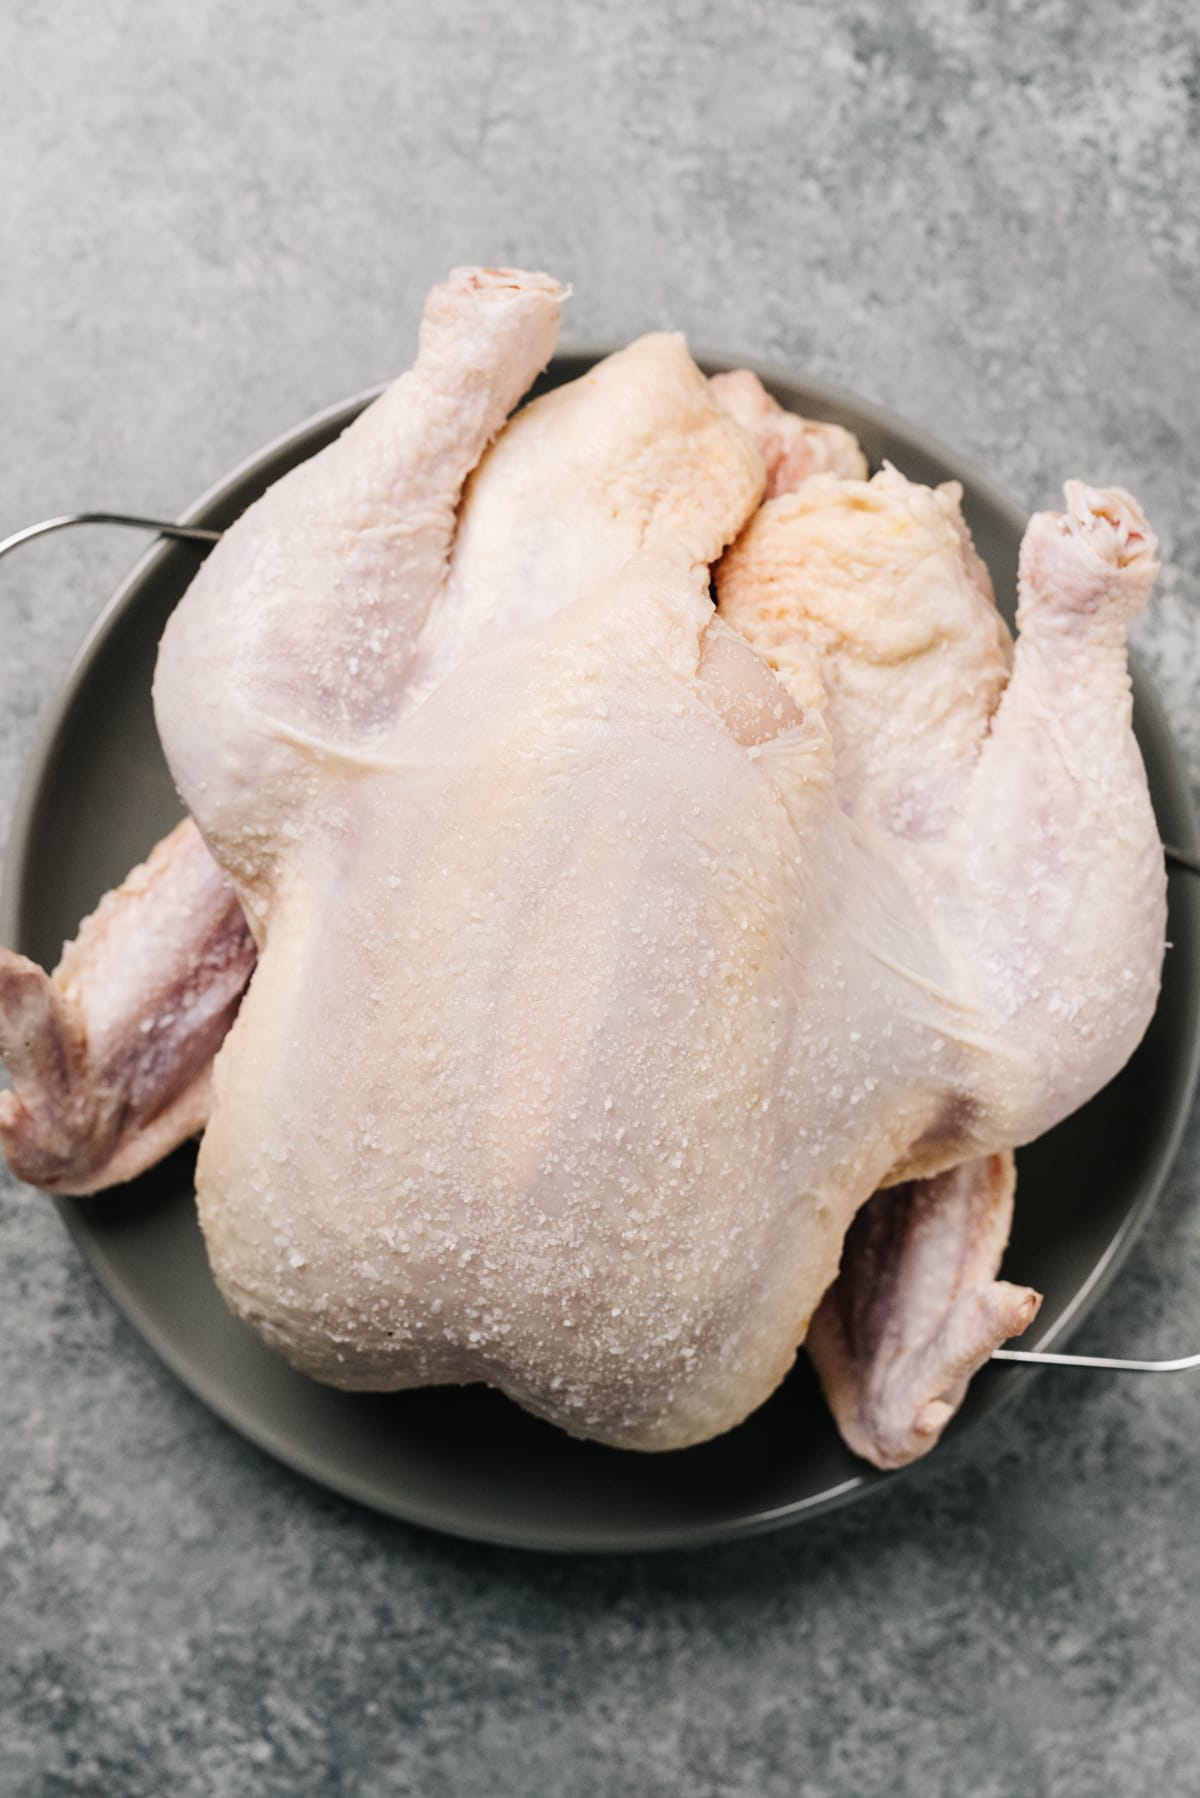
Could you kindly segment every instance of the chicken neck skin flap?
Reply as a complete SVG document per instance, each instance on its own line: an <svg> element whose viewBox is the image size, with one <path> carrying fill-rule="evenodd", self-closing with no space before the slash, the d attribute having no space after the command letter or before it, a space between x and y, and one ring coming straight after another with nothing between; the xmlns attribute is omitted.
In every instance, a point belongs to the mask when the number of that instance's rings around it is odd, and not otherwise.
<svg viewBox="0 0 1200 1798"><path fill-rule="evenodd" d="M758 1405L784 1373L835 1270L850 1219L877 1185L1019 1142L1086 1096L1125 1059L1151 1014L1161 954L1162 867L1122 697L1124 626L1147 592L1153 565L1131 501L1094 495L1030 529L1068 547L1027 564L1025 616L1099 677L1071 682L1067 719L1036 698L1037 653L971 703L963 784L934 808L915 764L839 789L834 716L782 686L763 698L763 662L710 614L705 560L746 526L763 485L762 460L732 418L678 467L678 499L641 508L632 553L625 518L639 487L602 466L554 485L554 433L562 461L597 390L619 418L592 422L600 461L638 469L646 409L696 408L696 372L675 353L553 398L555 429L527 426L528 588L548 566L557 591L444 671L415 706L408 694L427 626L394 625L361 717L340 692L348 621L400 601L370 598L369 565L345 579L345 492L362 493L348 436L338 476L303 490L308 534L288 530L286 484L217 551L168 630L157 682L160 729L186 798L257 906L263 961L215 1071L216 1104L198 1168L201 1214L216 1276L235 1308L309 1373L354 1388L484 1379L573 1431L630 1446L665 1449L717 1433ZM1035 893L1043 855L1065 872L1093 959L1082 971L1054 913L1019 941L989 907L1015 856L993 846L983 813L1005 764L1052 797L1021 875ZM1055 783L1064 740L1089 744L1078 778L1118 814L1141 873L1099 908L1093 793ZM228 710L217 688L203 746L179 711L211 658L211 630L240 674ZM262 626L276 579L307 594L306 627L281 645L282 680ZM474 316L473 288L452 283L439 316L458 318L485 386L487 322ZM442 637L455 561L449 539L426 590L405 597ZM411 379L403 439L415 444L453 356ZM954 535L967 584L979 585L956 520L916 488L888 512L901 536L930 504ZM591 591L571 590L560 548L574 514L588 540L572 565L595 573ZM992 670L999 630L985 609L962 650ZM867 660L866 634L890 623L881 604L847 632L847 652ZM498 588L526 533L511 520L497 537ZM899 659L896 678L933 679L933 645ZM1101 1030L1079 1032L1076 987L1105 1004ZM471 483L466 506L486 519L487 461ZM269 830L257 799L263 780L275 782ZM1047 1105L1048 1067L1071 1064ZM887 786L914 799L897 812L882 801ZM243 620L256 649L247 660L234 640ZM376 527L359 508L349 535ZM525 303L519 276L501 303ZM403 504L388 529L404 542Z"/></svg>
<svg viewBox="0 0 1200 1798"><path fill-rule="evenodd" d="M208 1117L211 1057L229 1029L256 954L233 886L206 851L192 822L184 821L86 918L52 976L12 951L0 950L0 1051L15 1084L0 1096L0 1143L17 1175L52 1192L86 1194L135 1176L203 1127Z"/></svg>
<svg viewBox="0 0 1200 1798"><path fill-rule="evenodd" d="M957 806L1006 683L1013 647L994 602L990 580L965 531L957 482L929 490L887 467L868 482L819 474L763 505L715 572L720 614L770 662L801 703L819 703L834 735L839 796L847 810L900 838L942 837Z"/></svg>
<svg viewBox="0 0 1200 1798"><path fill-rule="evenodd" d="M848 1230L838 1278L817 1309L805 1342L846 1445L881 1469L900 1468L930 1450L959 1406L970 1379L999 1345L1028 1327L1040 1306L1039 1294L996 1278L1011 1225L1015 1172L1011 1153L977 1159L929 1179L906 1182L877 1193L860 1211Z"/></svg>
<svg viewBox="0 0 1200 1798"><path fill-rule="evenodd" d="M763 458L766 475L765 498L796 490L805 480L818 473L865 480L868 474L867 461L854 435L843 426L806 419L785 409L767 392L760 379L749 370L735 369L710 377L710 390L720 405L744 427L757 444Z"/></svg>

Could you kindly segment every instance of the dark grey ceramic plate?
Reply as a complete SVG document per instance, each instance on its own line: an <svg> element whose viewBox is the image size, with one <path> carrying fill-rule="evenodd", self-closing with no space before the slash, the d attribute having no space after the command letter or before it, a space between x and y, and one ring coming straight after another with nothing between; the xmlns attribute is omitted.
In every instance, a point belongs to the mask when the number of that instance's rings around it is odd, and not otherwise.
<svg viewBox="0 0 1200 1798"><path fill-rule="evenodd" d="M699 1449L643 1457L575 1442L484 1389L440 1390L382 1397L339 1394L295 1374L228 1314L211 1281L194 1213L191 1152L183 1152L117 1195L61 1206L68 1227L117 1305L181 1380L246 1437L324 1485L396 1517L470 1537L553 1550L613 1550L692 1544L787 1524L878 1490L882 1479L841 1446L804 1359L770 1402L738 1430ZM154 730L149 692L158 636L196 567L196 550L173 544L149 553L114 597L80 652L41 732L18 809L0 904L0 939L49 964L78 920L179 815ZM1045 1293L1038 1341L1058 1344L1101 1294L1159 1193L1190 1107L1200 1047L1200 892L1187 875L1171 876L1170 953L1162 1001L1145 1041L1123 1074L1087 1108L1021 1155L1017 1220L1005 1269ZM855 429L874 465L886 457L918 481L962 480L967 518L1003 601L1011 605L1022 519L1017 509L957 458L897 419L844 394L759 370L785 405ZM314 418L246 463L193 508L188 521L224 528L277 477L333 439L372 396L367 394ZM1196 829L1186 777L1163 716L1144 678L1137 676L1136 725L1164 838L1195 849ZM978 1376L952 1434L985 1415L1029 1375L994 1363ZM557 357L543 384L554 385L582 373L595 354L578 352Z"/></svg>

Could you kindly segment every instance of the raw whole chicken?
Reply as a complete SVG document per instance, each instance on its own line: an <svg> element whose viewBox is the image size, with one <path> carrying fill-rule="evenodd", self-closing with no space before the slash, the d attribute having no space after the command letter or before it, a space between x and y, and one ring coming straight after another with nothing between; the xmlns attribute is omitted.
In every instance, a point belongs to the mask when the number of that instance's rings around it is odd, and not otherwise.
<svg viewBox="0 0 1200 1798"><path fill-rule="evenodd" d="M417 364L332 447L286 477L231 529L205 565L165 632L154 693L164 750L192 819L90 924L54 976L0 953L0 1044L16 1090L0 1098L0 1136L17 1172L55 1190L85 1191L129 1177L208 1115L207 1061L259 963L212 1073L211 1111L197 1167L198 1205L214 1274L233 1310L313 1376L348 1389L485 1380L568 1430L627 1448L668 1449L734 1425L781 1380L812 1325L810 1346L844 1435L878 1465L900 1465L935 1441L971 1374L1002 1339L1026 1327L1037 1295L995 1279L1013 1205L1011 1151L1090 1098L1135 1048L1155 1007L1163 949L1165 870L1130 718L1124 637L1156 569L1153 540L1134 500L1068 483L1066 513L1034 517L1023 544L1016 656L950 488L918 488L889 467L871 479L849 434L786 415L744 371L705 382L680 338L645 338L505 421L554 348L563 290L543 275L460 270L429 297ZM210 943L211 975L178 981L186 939ZM129 962L124 1048L111 1004Z"/></svg>

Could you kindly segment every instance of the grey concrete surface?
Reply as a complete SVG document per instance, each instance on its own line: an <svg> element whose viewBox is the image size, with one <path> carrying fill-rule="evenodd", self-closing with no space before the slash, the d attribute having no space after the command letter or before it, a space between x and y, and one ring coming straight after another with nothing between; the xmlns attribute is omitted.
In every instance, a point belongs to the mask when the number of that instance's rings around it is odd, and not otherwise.
<svg viewBox="0 0 1200 1798"><path fill-rule="evenodd" d="M642 4L273 0L252 9L224 0L13 0L0 17L0 372L0 533L65 506L96 503L174 511L244 453L308 412L403 365L424 289L459 260L522 261L572 278L571 334L619 339L658 325L842 382L909 415L966 452L1032 508L1075 472L1135 487L1161 532L1167 573L1138 636L1200 781L1200 206L1200 33L1191 0ZM700 1795L1072 1795L1200 1792L1200 1386L1048 1375L997 1422L862 1509L751 1545L675 1558L558 1562L455 1544L386 1523L313 1489L238 1440L177 1386L91 1281L46 1203L0 1182L0 1792L34 1794ZM6 819L37 714L134 544L97 536L43 545L0 572L0 810ZM1194 1130L1161 1211L1080 1346L1148 1353L1200 1348L1200 1131Z"/></svg>

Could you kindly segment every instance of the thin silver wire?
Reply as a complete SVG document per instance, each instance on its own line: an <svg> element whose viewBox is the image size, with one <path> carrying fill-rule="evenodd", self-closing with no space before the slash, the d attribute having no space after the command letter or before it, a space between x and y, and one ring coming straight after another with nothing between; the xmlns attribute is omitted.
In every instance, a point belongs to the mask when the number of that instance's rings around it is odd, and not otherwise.
<svg viewBox="0 0 1200 1798"><path fill-rule="evenodd" d="M0 559L21 545L38 537L79 525L111 525L149 530L162 536L212 545L224 534L217 530L136 516L104 512L84 512L53 517L25 528L0 541ZM991 1360L1014 1363L1148 1373L1177 1373L1200 1368L1200 1354L1169 1360L1153 1360L1082 1355L1032 1350L1001 1349L992 1352ZM1200 876L1200 855L1183 851L1172 845L1163 845L1167 862Z"/></svg>
<svg viewBox="0 0 1200 1798"><path fill-rule="evenodd" d="M995 1360L1042 1365L1093 1368L1106 1370L1145 1373L1178 1373L1200 1368L1200 1354L1169 1360L1148 1360L1059 1353L1044 1351L998 1349L992 1353L991 1359Z"/></svg>
<svg viewBox="0 0 1200 1798"><path fill-rule="evenodd" d="M17 532L0 541L0 558L25 543L38 537L78 525L102 524L150 530L167 537L213 544L219 540L223 533L213 529L108 512L81 512L46 519Z"/></svg>

